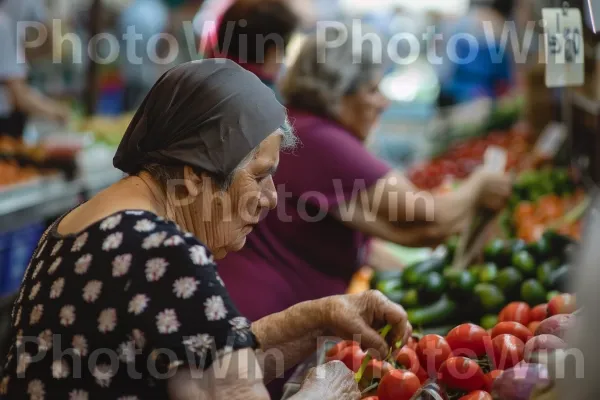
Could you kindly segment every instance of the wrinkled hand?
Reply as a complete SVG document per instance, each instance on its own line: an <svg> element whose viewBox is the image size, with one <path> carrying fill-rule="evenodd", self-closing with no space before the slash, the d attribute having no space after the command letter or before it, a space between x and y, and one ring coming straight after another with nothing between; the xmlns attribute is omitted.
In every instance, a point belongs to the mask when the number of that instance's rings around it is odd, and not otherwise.
<svg viewBox="0 0 600 400"><path fill-rule="evenodd" d="M334 361L319 366L311 370L303 383L300 392L292 398L295 400L305 399L334 400L359 400L361 397L361 393L354 379L354 374L341 361Z"/></svg>
<svg viewBox="0 0 600 400"><path fill-rule="evenodd" d="M505 208L512 191L512 180L508 174L492 172L481 169L473 174L471 178L475 182L475 186L477 193L477 205L481 207L495 211L499 211Z"/></svg>
<svg viewBox="0 0 600 400"><path fill-rule="evenodd" d="M412 328L408 320L405 310L399 305L392 302L379 291L372 290L358 294L334 296L324 299L325 324L335 335L344 339L357 339L356 335L360 335L360 343L363 348L378 351L380 357L386 355L389 349L389 345L394 345L399 339L406 343L412 332ZM393 327L387 337L388 342L382 338L377 330L389 324Z"/></svg>

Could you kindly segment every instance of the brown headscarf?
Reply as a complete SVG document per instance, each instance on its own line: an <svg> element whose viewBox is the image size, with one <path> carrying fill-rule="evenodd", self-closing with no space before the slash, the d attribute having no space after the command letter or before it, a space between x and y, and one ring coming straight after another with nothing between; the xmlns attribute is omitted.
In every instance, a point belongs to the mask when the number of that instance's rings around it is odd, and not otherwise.
<svg viewBox="0 0 600 400"><path fill-rule="evenodd" d="M187 165L225 179L252 150L269 135L284 125L286 118L285 108L277 101L273 92L254 75L230 60L224 59L208 59L181 64L166 72L152 88L137 111L120 144L113 161L115 167L129 174L138 173L143 165L155 163L166 165Z"/></svg>

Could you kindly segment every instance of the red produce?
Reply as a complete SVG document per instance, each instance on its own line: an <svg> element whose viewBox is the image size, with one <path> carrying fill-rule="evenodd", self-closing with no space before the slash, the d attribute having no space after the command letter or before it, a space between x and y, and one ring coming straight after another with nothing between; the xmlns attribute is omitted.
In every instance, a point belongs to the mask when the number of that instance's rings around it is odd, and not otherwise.
<svg viewBox="0 0 600 400"><path fill-rule="evenodd" d="M509 321L518 322L526 327L530 321L531 308L527 303L523 302L512 302L507 305L499 314L499 322L505 322Z"/></svg>
<svg viewBox="0 0 600 400"><path fill-rule="evenodd" d="M491 394L486 391L478 390L470 393L464 396L460 397L460 399L458 400L493 400Z"/></svg>
<svg viewBox="0 0 600 400"><path fill-rule="evenodd" d="M430 376L434 376L442 364L451 354L451 349L447 341L442 336L431 334L425 336L419 341L417 349L417 355L421 365Z"/></svg>
<svg viewBox="0 0 600 400"><path fill-rule="evenodd" d="M491 392L494 381L504 372L501 370L493 370L486 374L485 375L486 386L485 387L488 392Z"/></svg>
<svg viewBox="0 0 600 400"><path fill-rule="evenodd" d="M530 317L530 321L533 322L538 321L542 321L548 317L548 305L549 304L546 303L538 305L531 309Z"/></svg>
<svg viewBox="0 0 600 400"><path fill-rule="evenodd" d="M380 382L377 392L378 400L410 400L419 389L421 384L416 375L408 371L394 370L384 376Z"/></svg>
<svg viewBox="0 0 600 400"><path fill-rule="evenodd" d="M499 322L492 330L491 338L494 338L502 334L509 334L515 336L525 343L532 337L533 337L533 333L529 329L523 325L517 322Z"/></svg>
<svg viewBox="0 0 600 400"><path fill-rule="evenodd" d="M439 380L449 388L467 391L472 391L482 389L486 383L483 372L477 362L465 357L451 357L444 362L440 368L438 374Z"/></svg>
<svg viewBox="0 0 600 400"><path fill-rule="evenodd" d="M576 311L576 299L575 295L567 294L562 294L556 296L552 298L548 304L548 316L552 316L560 314L570 314Z"/></svg>
<svg viewBox="0 0 600 400"><path fill-rule="evenodd" d="M476 358L485 354L485 349L484 338L489 337L489 336L485 329L475 324L467 323L458 326L451 330L446 337L446 339L452 350L454 356L464 356L472 358Z"/></svg>
<svg viewBox="0 0 600 400"><path fill-rule="evenodd" d="M496 369L504 370L514 366L523 360L524 352L524 343L518 338L512 335L506 334L502 334L492 339L491 349L487 349L489 357Z"/></svg>
<svg viewBox="0 0 600 400"><path fill-rule="evenodd" d="M415 351L408 347L404 346L398 352L395 357L395 362L396 360L397 365L401 366L417 375L418 376L419 371L421 368L420 362L417 355Z"/></svg>

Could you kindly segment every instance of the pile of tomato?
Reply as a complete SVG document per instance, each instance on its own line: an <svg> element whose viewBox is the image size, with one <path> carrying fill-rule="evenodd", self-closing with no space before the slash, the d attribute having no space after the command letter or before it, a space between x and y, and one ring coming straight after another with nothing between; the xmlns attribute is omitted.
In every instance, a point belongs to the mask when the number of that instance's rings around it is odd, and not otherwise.
<svg viewBox="0 0 600 400"><path fill-rule="evenodd" d="M529 133L525 130L517 128L507 132L493 132L484 137L471 139L456 145L443 155L436 158L425 164L417 166L408 172L408 177L418 188L429 190L439 187L449 177L460 180L468 177L472 171L483 163L483 157L486 150L489 146L498 146L507 150L507 166L509 170L515 168L527 153L530 147L529 142Z"/></svg>
<svg viewBox="0 0 600 400"><path fill-rule="evenodd" d="M385 360L369 360L359 385L368 400L411 400L424 385L435 383L440 385L442 398L466 400L493 400L492 394L500 375L515 367L527 366L532 352L539 350L548 339L537 336L548 331L547 325L554 329L559 329L551 319L575 312L575 297L566 293L555 297L548 303L531 308L526 303L516 302L509 304L500 312L497 325L489 331L472 323L462 324L454 328L445 336L434 334L412 337L400 348L391 353ZM356 373L360 369L366 354L357 342L343 341L338 343L327 352L327 361L339 360ZM556 342L564 342L557 337Z"/></svg>

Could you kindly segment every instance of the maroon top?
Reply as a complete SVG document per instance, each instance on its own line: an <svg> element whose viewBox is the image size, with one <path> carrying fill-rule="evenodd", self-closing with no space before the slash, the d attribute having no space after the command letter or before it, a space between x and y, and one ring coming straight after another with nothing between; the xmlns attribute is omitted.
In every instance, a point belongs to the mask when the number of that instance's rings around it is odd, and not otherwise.
<svg viewBox="0 0 600 400"><path fill-rule="evenodd" d="M278 191L278 207L270 212L249 236L245 247L239 252L230 254L219 263L219 271L235 303L246 317L254 321L266 315L281 311L299 302L344 293L353 274L364 263L367 236L350 228L331 215L331 211L352 198L353 192L370 187L391 170L389 166L370 153L360 141L334 122L313 115L291 110L289 116L301 143L293 152L281 154L279 168L274 178Z"/></svg>

